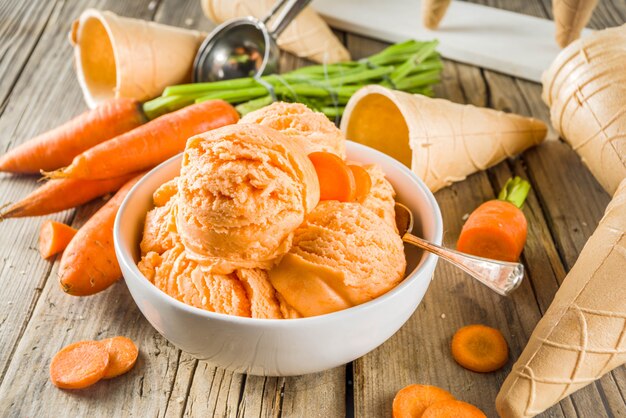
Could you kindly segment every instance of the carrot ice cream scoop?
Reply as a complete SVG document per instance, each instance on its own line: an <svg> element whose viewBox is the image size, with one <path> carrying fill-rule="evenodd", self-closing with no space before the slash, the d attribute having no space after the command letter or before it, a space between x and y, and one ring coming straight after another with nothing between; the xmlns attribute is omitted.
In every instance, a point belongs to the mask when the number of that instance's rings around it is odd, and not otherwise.
<svg viewBox="0 0 626 418"><path fill-rule="evenodd" d="M276 102L270 105L249 113L240 119L240 123L253 123L273 128L284 134L292 141L303 147L307 154L321 151L333 153L345 159L345 138L342 132L322 113L313 111L304 104L297 103Z"/></svg>
<svg viewBox="0 0 626 418"><path fill-rule="evenodd" d="M248 268L270 268L277 258L289 250L294 232L319 201L319 185L314 168L304 151L281 133L273 129L253 124L236 124L204 133L189 139L184 152L176 200L176 224L179 236L189 257L202 265L204 269L214 274L227 274L237 269Z"/></svg>
<svg viewBox="0 0 626 418"><path fill-rule="evenodd" d="M380 217L359 203L344 203L336 201L322 201L295 232L291 250L269 274L271 283L285 302L303 316L315 316L348 308L371 300L389 291L403 279L406 265L402 241L396 231Z"/></svg>

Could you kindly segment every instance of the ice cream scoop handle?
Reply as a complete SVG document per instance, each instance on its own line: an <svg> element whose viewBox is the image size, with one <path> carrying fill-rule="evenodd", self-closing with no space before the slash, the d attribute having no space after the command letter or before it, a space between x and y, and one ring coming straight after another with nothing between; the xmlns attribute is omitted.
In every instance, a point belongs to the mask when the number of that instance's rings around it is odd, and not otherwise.
<svg viewBox="0 0 626 418"><path fill-rule="evenodd" d="M520 285L524 274L524 266L520 263L506 262L478 257L445 248L410 234L406 233L402 238L404 242L417 246L442 258L460 268L485 285L501 295L507 296Z"/></svg>

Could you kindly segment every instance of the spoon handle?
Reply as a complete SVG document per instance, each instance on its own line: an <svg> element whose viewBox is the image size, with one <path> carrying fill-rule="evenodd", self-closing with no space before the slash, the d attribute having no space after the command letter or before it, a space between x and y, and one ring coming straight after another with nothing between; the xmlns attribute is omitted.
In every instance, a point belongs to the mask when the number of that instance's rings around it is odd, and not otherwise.
<svg viewBox="0 0 626 418"><path fill-rule="evenodd" d="M442 247L424 240L411 234L407 233L402 237L404 242L411 244L437 255L460 268L482 283L501 295L507 296L520 285L524 274L524 266L520 263L506 262L479 257L470 255Z"/></svg>
<svg viewBox="0 0 626 418"><path fill-rule="evenodd" d="M273 38L276 40L283 31L291 22L312 0L288 0L280 2L282 6L284 4L274 22L274 27L270 31ZM277 9L272 11L276 13Z"/></svg>

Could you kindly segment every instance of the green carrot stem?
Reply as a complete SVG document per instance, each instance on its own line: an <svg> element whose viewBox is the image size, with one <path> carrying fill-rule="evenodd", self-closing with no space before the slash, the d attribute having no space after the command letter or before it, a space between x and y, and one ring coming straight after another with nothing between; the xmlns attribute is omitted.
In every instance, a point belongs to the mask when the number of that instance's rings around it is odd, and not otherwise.
<svg viewBox="0 0 626 418"><path fill-rule="evenodd" d="M163 92L163 96L176 96L192 94L200 92L207 92L221 90L229 90L252 87L258 85L258 82L252 78L243 78L239 79L227 80L222 81L198 83L184 84L167 87Z"/></svg>
<svg viewBox="0 0 626 418"><path fill-rule="evenodd" d="M391 73L390 77L394 83L396 83L403 78L417 65L421 63L427 59L430 55L434 53L438 43L437 41L432 41L427 44L417 52L410 58L402 64L395 68L395 70Z"/></svg>
<svg viewBox="0 0 626 418"><path fill-rule="evenodd" d="M528 194L530 190L531 186L529 182L523 179L518 176L509 179L505 184L498 196L498 200L506 201L513 204L517 207L521 209Z"/></svg>
<svg viewBox="0 0 626 418"><path fill-rule="evenodd" d="M326 107L321 107L320 111L330 118L334 118L342 116L345 109L345 107L343 106L338 106L336 107L330 106Z"/></svg>
<svg viewBox="0 0 626 418"><path fill-rule="evenodd" d="M396 82L395 88L399 90L409 90L416 87L420 87L438 83L440 80L440 70L433 70L431 71L425 72L409 77L403 79Z"/></svg>
<svg viewBox="0 0 626 418"><path fill-rule="evenodd" d="M273 102L273 98L269 95L267 95L239 104L234 108L243 116L253 111L257 110L270 104Z"/></svg>

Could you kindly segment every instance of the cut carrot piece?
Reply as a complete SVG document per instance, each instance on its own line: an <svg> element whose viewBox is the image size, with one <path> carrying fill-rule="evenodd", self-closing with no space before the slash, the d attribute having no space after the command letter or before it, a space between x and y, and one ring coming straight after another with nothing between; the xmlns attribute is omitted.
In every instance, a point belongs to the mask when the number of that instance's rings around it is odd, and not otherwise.
<svg viewBox="0 0 626 418"><path fill-rule="evenodd" d="M47 220L41 226L39 238L39 251L43 259L48 258L64 250L77 232L76 229L62 223L51 220Z"/></svg>
<svg viewBox="0 0 626 418"><path fill-rule="evenodd" d="M467 220L463 227L457 243L457 249L462 252L482 257L512 262L518 260L526 242L527 234L527 222L521 208L530 188L530 183L516 176L507 182L500 194L498 200L487 201L474 210Z"/></svg>
<svg viewBox="0 0 626 418"><path fill-rule="evenodd" d="M58 387L66 389L79 389L87 387L99 381L104 375L109 362L109 354L102 343L95 341L79 341L64 348L55 355L50 364L50 376L52 383Z"/></svg>
<svg viewBox="0 0 626 418"><path fill-rule="evenodd" d="M138 350L133 341L126 337L121 336L117 336L100 341L105 347L109 355L109 363L104 375L103 378L108 379L121 375L129 371L134 365L138 356Z"/></svg>
<svg viewBox="0 0 626 418"><path fill-rule="evenodd" d="M486 418L486 415L478 408L468 403L456 400L445 400L433 404L427 408L421 416L423 418Z"/></svg>
<svg viewBox="0 0 626 418"><path fill-rule="evenodd" d="M349 169L347 165L341 158L334 154L326 152L315 152L308 155L313 164L317 174L320 186L320 200L337 200L343 202L351 202L355 200L356 190L356 185L354 176L351 169Z"/></svg>
<svg viewBox="0 0 626 418"><path fill-rule="evenodd" d="M477 372L492 372L504 366L508 360L508 345L506 341L499 330L478 324L463 327L458 330L453 337L451 345L452 355L456 362L465 368Z"/></svg>
<svg viewBox="0 0 626 418"><path fill-rule="evenodd" d="M355 180L356 189L355 198L356 202L362 203L367 197L371 189L372 183L371 178L369 174L365 169L360 166L354 165L348 165L349 169L351 170Z"/></svg>
<svg viewBox="0 0 626 418"><path fill-rule="evenodd" d="M445 400L451 400L455 399L453 395L446 391L435 386L412 384L400 390L396 395L393 401L393 418L419 418L428 407L433 404Z"/></svg>

